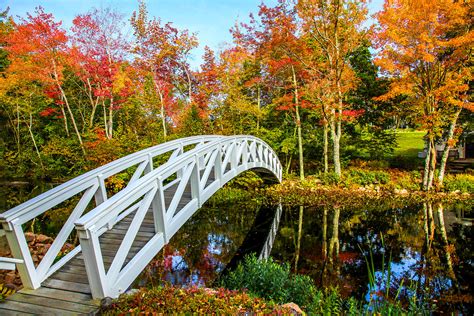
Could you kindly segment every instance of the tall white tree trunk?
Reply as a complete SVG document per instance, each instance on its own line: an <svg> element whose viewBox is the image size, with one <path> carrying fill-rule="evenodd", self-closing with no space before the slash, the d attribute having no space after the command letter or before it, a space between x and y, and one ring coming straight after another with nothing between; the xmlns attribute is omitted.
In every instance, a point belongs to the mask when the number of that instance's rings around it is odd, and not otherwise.
<svg viewBox="0 0 474 316"><path fill-rule="evenodd" d="M449 152L452 147L453 146L451 146L457 121L457 120L462 109L463 108L459 108L454 115L450 123L450 124L447 137L443 151L442 157L440 162L438 178L438 185L440 186L443 184L446 167L447 161L449 156Z"/></svg>

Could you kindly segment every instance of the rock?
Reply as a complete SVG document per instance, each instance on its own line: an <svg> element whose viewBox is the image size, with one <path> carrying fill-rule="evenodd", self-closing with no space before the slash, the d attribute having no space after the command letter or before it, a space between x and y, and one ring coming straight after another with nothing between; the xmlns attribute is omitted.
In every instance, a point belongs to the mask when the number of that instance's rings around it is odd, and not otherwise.
<svg viewBox="0 0 474 316"><path fill-rule="evenodd" d="M405 189L395 189L394 192L395 194L399 194L404 195L408 194L408 191Z"/></svg>
<svg viewBox="0 0 474 316"><path fill-rule="evenodd" d="M298 305L292 302L291 303L287 303L281 306L284 308L289 309L291 314L294 315L305 315L305 314L300 308Z"/></svg>
<svg viewBox="0 0 474 316"><path fill-rule="evenodd" d="M139 292L141 291L138 289L131 289L127 291L123 294L130 295L134 295Z"/></svg>
<svg viewBox="0 0 474 316"><path fill-rule="evenodd" d="M45 235L44 235L41 234L36 236L36 240L38 243L42 243L49 244L53 242L53 238L49 237Z"/></svg>
<svg viewBox="0 0 474 316"><path fill-rule="evenodd" d="M5 275L4 282L8 284L14 283L16 277L16 273L14 272L10 272Z"/></svg>
<svg viewBox="0 0 474 316"><path fill-rule="evenodd" d="M31 242L35 240L35 234L34 234L30 232L26 232L25 234L25 238L27 242Z"/></svg>
<svg viewBox="0 0 474 316"><path fill-rule="evenodd" d="M18 287L13 284L9 283L8 283L4 285L4 288L6 288L10 290L17 291L18 289Z"/></svg>
<svg viewBox="0 0 474 316"><path fill-rule="evenodd" d="M113 299L109 297L107 297L103 298L100 302L100 305L101 309L105 309L109 307L112 304L113 300Z"/></svg>

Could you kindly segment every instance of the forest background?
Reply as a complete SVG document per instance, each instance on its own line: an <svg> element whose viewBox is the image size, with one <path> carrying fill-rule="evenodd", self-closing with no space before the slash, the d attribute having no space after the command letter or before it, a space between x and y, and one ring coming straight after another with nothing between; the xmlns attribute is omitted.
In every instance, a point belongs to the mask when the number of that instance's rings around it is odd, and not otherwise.
<svg viewBox="0 0 474 316"><path fill-rule="evenodd" d="M344 168L351 164L385 167L401 167L418 168L416 157L394 156L398 128L413 128L425 131L427 151L421 185L426 190L442 186L448 153L461 136L472 130L472 5L467 1L430 0L420 1L386 1L382 10L373 17L378 23L367 28L368 10L366 1L335 0L280 1L274 6L260 5L247 23L237 23L230 31L234 41L217 53L206 46L199 70L190 67L190 55L199 43L195 34L148 15L145 2L140 1L129 22L113 8L95 9L75 17L69 30L64 29L61 22L39 7L24 18L12 19L7 8L0 8L0 150L3 158L0 164L2 178L38 177L50 180L67 179L141 149L180 137L204 134L250 134L262 138L272 146L279 155L287 174L298 174L302 180L309 173L322 173L337 180L344 176ZM445 145L440 159L436 153L435 144ZM124 27L132 27L133 38L124 35Z"/></svg>

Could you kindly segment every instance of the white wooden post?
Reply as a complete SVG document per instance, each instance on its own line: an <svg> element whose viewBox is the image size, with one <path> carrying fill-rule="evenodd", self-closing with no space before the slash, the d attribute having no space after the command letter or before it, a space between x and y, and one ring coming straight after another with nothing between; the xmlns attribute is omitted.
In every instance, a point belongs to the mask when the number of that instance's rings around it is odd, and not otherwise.
<svg viewBox="0 0 474 316"><path fill-rule="evenodd" d="M41 280L39 280L28 246L27 242L24 235L21 225L16 225L12 223L3 223L3 228L12 254L14 258L19 259L23 261L23 263L17 265L18 270L24 287L28 289L35 289L41 286Z"/></svg>
<svg viewBox="0 0 474 316"><path fill-rule="evenodd" d="M98 236L93 232L89 230L78 230L86 270L92 296L94 299L98 299L106 297L110 295L109 292L105 269Z"/></svg>
<svg viewBox="0 0 474 316"><path fill-rule="evenodd" d="M97 180L99 184L99 186L94 196L96 204L96 206L100 205L102 203L107 200L107 195L105 185L104 178L102 174L98 174L100 175L97 175Z"/></svg>
<svg viewBox="0 0 474 316"><path fill-rule="evenodd" d="M200 177L199 158L197 154L194 157L194 164L191 177L190 178L191 189L192 199L197 199L198 203L198 207L201 207L201 193L202 189L200 183Z"/></svg>
<svg viewBox="0 0 474 316"><path fill-rule="evenodd" d="M163 233L164 240L167 245L169 240L167 236L167 229L166 210L162 178L159 176L157 179L158 189L152 202L153 219L154 219L155 234L159 233Z"/></svg>
<svg viewBox="0 0 474 316"><path fill-rule="evenodd" d="M219 146L218 151L215 162L214 172L216 180L220 181L219 182L219 188L222 184L222 179L224 171L222 167L222 161L223 155L222 150L222 146Z"/></svg>

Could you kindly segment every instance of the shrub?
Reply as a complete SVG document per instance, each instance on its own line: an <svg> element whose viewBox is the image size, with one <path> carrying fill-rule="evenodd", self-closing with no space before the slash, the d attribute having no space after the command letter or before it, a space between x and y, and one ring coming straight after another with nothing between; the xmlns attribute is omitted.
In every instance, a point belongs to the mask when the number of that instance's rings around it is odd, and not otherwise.
<svg viewBox="0 0 474 316"><path fill-rule="evenodd" d="M447 174L444 180L444 188L446 191L450 191L450 192L458 190L464 193L474 193L474 175L468 174L463 174L453 175Z"/></svg>
<svg viewBox="0 0 474 316"><path fill-rule="evenodd" d="M288 264L280 265L271 258L264 260L260 260L254 255L250 255L245 258L243 263L239 264L237 268L221 278L220 282L223 287L234 290L240 290L245 289L255 296L274 301L281 304L290 302L294 302L303 308L310 305L316 292L313 282L309 277L301 275L290 275L290 268Z"/></svg>
<svg viewBox="0 0 474 316"><path fill-rule="evenodd" d="M237 177L233 179L229 182L229 186L247 190L254 190L259 187L263 185L263 181L255 172L251 171L246 171Z"/></svg>
<svg viewBox="0 0 474 316"><path fill-rule="evenodd" d="M108 315L162 314L166 315L199 314L233 315L240 314L244 315L251 314L281 314L289 312L271 302L267 302L259 298L254 298L245 293L221 289L216 290L192 287L188 288L183 288L166 286L147 289L142 289L135 293L130 295L122 295L109 306L101 309L101 314Z"/></svg>
<svg viewBox="0 0 474 316"><path fill-rule="evenodd" d="M339 178L335 172L329 172L327 173L321 173L318 177L324 185L333 185L338 183L339 182Z"/></svg>
<svg viewBox="0 0 474 316"><path fill-rule="evenodd" d="M396 155L389 160L390 163L390 167L408 170L414 170L418 169L418 167L422 166L424 160L412 155Z"/></svg>
<svg viewBox="0 0 474 316"><path fill-rule="evenodd" d="M350 184L366 185L375 184L387 184L390 180L390 175L383 171L376 171L356 169L353 169L348 172L346 181Z"/></svg>

